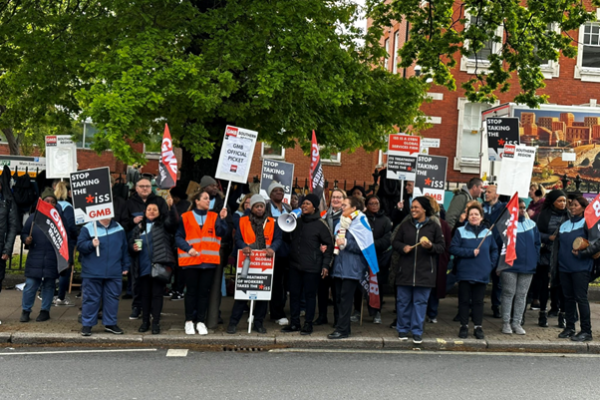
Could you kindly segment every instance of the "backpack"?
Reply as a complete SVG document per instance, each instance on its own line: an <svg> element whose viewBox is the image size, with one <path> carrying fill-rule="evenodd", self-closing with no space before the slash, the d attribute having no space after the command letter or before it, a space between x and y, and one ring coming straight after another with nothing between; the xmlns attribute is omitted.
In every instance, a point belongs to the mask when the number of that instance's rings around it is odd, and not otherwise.
<svg viewBox="0 0 600 400"><path fill-rule="evenodd" d="M37 195L28 173L17 178L13 187L13 196L18 207L22 209L23 208L30 208L36 201L38 196Z"/></svg>

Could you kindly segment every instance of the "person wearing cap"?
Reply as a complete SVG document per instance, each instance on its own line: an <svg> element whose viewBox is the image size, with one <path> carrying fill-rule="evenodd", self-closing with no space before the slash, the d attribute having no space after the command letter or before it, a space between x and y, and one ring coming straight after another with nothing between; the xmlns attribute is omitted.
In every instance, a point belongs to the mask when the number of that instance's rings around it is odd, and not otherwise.
<svg viewBox="0 0 600 400"><path fill-rule="evenodd" d="M281 332L294 332L301 331L302 336L312 334L316 303L316 296L320 279L328 276L332 261L334 248L332 234L326 223L321 217L319 211L320 198L311 192L304 199L301 206L302 213L300 218L298 218L295 230L291 232L290 265L290 306L291 320L290 324L283 328ZM304 326L300 326L300 303L303 291L306 303L305 320ZM321 251L321 246L325 246L325 250Z"/></svg>
<svg viewBox="0 0 600 400"><path fill-rule="evenodd" d="M287 295L285 288L285 276L289 267L289 257L290 235L285 233L282 237L282 242L276 254L273 281L273 286L272 297L270 303L270 319L281 325L286 325L289 323L284 309ZM292 209L291 205L283 202L285 193L284 186L280 183L276 181L272 181L268 188L267 192L269 196L269 200L266 204L266 215L274 218L277 222L277 218L283 214L291 213Z"/></svg>
<svg viewBox="0 0 600 400"><path fill-rule="evenodd" d="M41 287L42 306L40 313L36 319L37 323L50 319L50 311L54 295L56 281L59 277L56 252L52 243L46 236L42 230L33 223L35 215L33 212L28 218L21 232L21 239L25 245L29 250L25 266L25 270L24 274L26 279L25 286L23 290L21 322L29 322L37 291ZM57 203L57 199L51 188L45 188L40 199L56 208L62 220L64 219L62 211L56 207Z"/></svg>
<svg viewBox="0 0 600 400"><path fill-rule="evenodd" d="M396 308L397 312L397 323L396 327L400 340L408 340L408 335L411 331L413 338L413 343L418 344L422 343L423 325L425 319L430 292L436 285L438 258L445 250L445 243L441 228L432 218L433 212L429 199L421 196L414 199L411 204L411 218L400 226L392 242L392 247L399 257L393 259L392 268L395 272L395 281L397 296Z"/></svg>
<svg viewBox="0 0 600 400"><path fill-rule="evenodd" d="M240 219L239 228L236 233L235 238L237 248L241 249L245 257L250 257L252 250L266 250L267 257L271 258L275 255L281 244L281 232L274 218L266 215L265 209L266 203L263 197L258 194L251 196L250 205L250 215L244 216ZM254 329L259 333L263 334L267 332L263 325L267 310L267 301L256 301L254 308ZM244 312L247 302L242 300L235 300L231 316L227 330L227 333L232 334L236 333L236 328Z"/></svg>

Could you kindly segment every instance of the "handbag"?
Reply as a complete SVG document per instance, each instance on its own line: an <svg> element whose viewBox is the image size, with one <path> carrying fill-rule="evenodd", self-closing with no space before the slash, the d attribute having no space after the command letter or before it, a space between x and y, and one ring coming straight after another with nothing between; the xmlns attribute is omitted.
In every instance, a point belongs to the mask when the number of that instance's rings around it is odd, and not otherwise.
<svg viewBox="0 0 600 400"><path fill-rule="evenodd" d="M151 277L158 280L163 283L170 283L173 271L171 267L158 263L152 263Z"/></svg>

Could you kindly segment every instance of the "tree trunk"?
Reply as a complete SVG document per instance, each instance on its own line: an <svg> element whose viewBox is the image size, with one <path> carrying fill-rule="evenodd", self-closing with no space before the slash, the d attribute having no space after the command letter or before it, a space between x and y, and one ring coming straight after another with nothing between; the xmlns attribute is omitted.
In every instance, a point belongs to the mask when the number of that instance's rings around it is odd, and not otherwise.
<svg viewBox="0 0 600 400"><path fill-rule="evenodd" d="M5 135L9 146L9 153L12 155L19 155L20 153L18 141L14 134L13 129L9 127L7 128L3 128L2 131ZM3 115L6 110L6 107L0 105L0 117Z"/></svg>

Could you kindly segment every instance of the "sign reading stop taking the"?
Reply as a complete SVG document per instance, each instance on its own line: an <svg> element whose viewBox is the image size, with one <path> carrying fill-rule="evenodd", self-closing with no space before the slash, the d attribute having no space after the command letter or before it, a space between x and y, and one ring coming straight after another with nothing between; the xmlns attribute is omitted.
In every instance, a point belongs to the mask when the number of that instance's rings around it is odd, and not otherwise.
<svg viewBox="0 0 600 400"><path fill-rule="evenodd" d="M505 146L510 145L519 145L520 138L519 133L519 122L518 118L495 118L494 117L486 119L486 124L488 140L488 157L489 161L502 161Z"/></svg>
<svg viewBox="0 0 600 400"><path fill-rule="evenodd" d="M417 159L417 170L414 191L414 196L423 196L427 195L432 197L440 204L444 203L447 168L447 157L426 155L419 155Z"/></svg>
<svg viewBox="0 0 600 400"><path fill-rule="evenodd" d="M92 169L75 172L70 175L72 195L76 224L82 224L93 221L110 218L114 217L113 198L110 177L110 171L107 166L102 168Z"/></svg>

